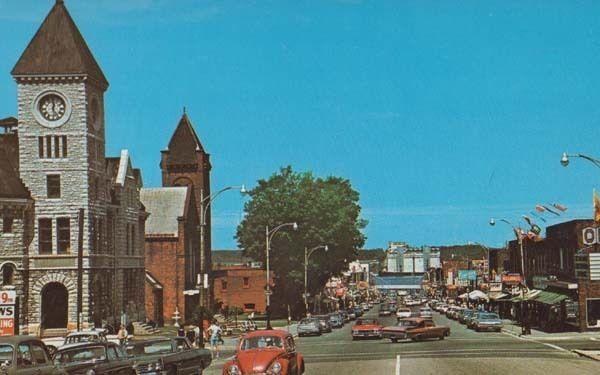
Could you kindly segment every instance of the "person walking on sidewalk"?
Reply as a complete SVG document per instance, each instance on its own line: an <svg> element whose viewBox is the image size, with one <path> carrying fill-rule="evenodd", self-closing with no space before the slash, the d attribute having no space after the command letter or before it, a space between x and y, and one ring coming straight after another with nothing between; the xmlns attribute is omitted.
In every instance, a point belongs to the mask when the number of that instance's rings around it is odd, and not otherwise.
<svg viewBox="0 0 600 375"><path fill-rule="evenodd" d="M211 325L208 329L208 332L210 336L210 340L211 348L215 353L215 358L219 358L219 338L221 334L222 330L215 320L214 319Z"/></svg>

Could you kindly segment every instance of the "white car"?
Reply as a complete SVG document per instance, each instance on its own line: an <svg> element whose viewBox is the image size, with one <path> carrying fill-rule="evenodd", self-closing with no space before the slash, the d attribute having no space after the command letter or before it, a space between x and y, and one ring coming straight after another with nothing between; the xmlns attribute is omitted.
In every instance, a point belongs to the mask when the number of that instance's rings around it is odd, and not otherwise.
<svg viewBox="0 0 600 375"><path fill-rule="evenodd" d="M436 310L444 315L449 308L450 307L446 304L442 304L438 306Z"/></svg>
<svg viewBox="0 0 600 375"><path fill-rule="evenodd" d="M396 316L399 318L408 318L412 316L412 314L411 309L407 308L399 308L396 312Z"/></svg>
<svg viewBox="0 0 600 375"><path fill-rule="evenodd" d="M423 318L432 318L432 310L429 308L421 308L419 311L419 316Z"/></svg>

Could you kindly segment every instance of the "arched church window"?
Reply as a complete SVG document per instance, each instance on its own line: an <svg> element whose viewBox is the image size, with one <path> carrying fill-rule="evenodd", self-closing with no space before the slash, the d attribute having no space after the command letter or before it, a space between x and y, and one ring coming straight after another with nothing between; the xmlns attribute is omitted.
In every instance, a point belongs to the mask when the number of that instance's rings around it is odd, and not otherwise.
<svg viewBox="0 0 600 375"><path fill-rule="evenodd" d="M12 285L14 282L14 266L10 264L5 264L2 268L3 285Z"/></svg>

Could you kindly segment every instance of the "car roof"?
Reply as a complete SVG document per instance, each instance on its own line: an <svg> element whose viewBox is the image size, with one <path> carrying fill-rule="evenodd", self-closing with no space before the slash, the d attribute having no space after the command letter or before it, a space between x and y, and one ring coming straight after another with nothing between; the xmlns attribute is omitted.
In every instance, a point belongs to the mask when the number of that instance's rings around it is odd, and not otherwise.
<svg viewBox="0 0 600 375"><path fill-rule="evenodd" d="M29 335L18 335L14 336L4 336L0 338L0 345L3 344L16 344L20 343L24 341L40 341L38 337L33 336Z"/></svg>
<svg viewBox="0 0 600 375"><path fill-rule="evenodd" d="M284 338L291 335L286 331L280 330L256 330L258 331L253 331L248 333L243 336L243 338L249 338L263 336L275 336L279 337Z"/></svg>
<svg viewBox="0 0 600 375"><path fill-rule="evenodd" d="M105 333L101 331L91 330L86 330L84 331L80 331L72 332L67 335L67 337L71 336L84 335L100 335Z"/></svg>
<svg viewBox="0 0 600 375"><path fill-rule="evenodd" d="M161 337L156 337L149 339L140 340L132 341L128 343L128 346L132 345L143 344L151 343L156 342L166 341L166 340L170 341L174 338L163 336L159 336ZM178 338L182 338L184 337L180 337ZM179 337L174 337L177 338Z"/></svg>
<svg viewBox="0 0 600 375"><path fill-rule="evenodd" d="M78 343L74 343L65 345L60 347L58 350L59 351L82 347L90 347L105 346L103 347L112 346L118 346L114 343L110 342L82 342Z"/></svg>

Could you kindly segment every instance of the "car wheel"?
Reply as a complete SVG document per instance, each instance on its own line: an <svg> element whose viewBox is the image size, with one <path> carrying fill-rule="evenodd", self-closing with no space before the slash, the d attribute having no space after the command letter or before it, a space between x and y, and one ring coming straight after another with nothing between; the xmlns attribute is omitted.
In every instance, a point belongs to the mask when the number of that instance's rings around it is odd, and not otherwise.
<svg viewBox="0 0 600 375"><path fill-rule="evenodd" d="M397 341L397 338L392 338L390 339L392 343L397 343L398 339Z"/></svg>
<svg viewBox="0 0 600 375"><path fill-rule="evenodd" d="M439 338L439 340L444 340L445 336L443 333Z"/></svg>
<svg viewBox="0 0 600 375"><path fill-rule="evenodd" d="M411 339L416 342L420 340L420 338L417 334L417 336L413 336Z"/></svg>

